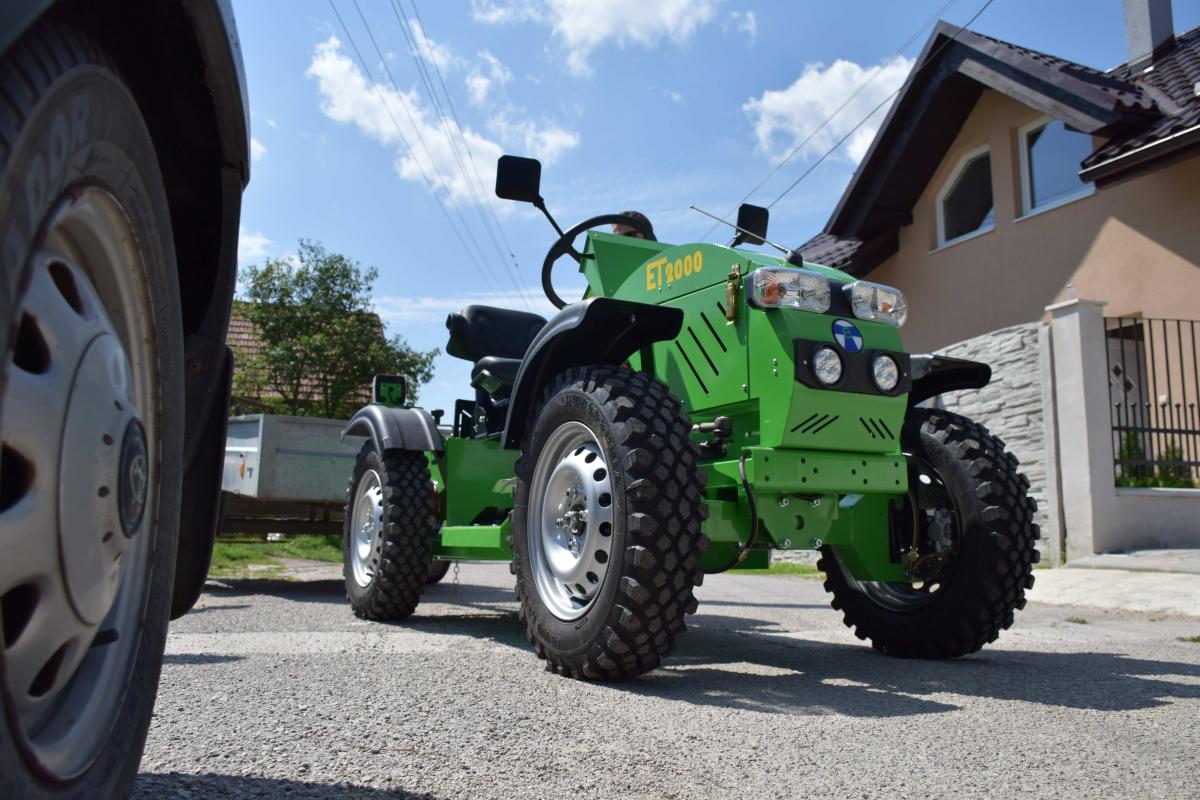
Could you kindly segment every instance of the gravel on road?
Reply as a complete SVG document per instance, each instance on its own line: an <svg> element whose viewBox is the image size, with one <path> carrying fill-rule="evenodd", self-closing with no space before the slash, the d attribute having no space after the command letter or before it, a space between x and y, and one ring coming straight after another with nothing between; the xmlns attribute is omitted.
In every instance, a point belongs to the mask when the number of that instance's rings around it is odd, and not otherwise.
<svg viewBox="0 0 1200 800"><path fill-rule="evenodd" d="M964 797L1195 797L1200 766L1200 644L1179 640L1200 634L1200 618L1030 604L999 642L972 656L949 662L898 660L877 654L843 626L817 580L782 576L713 575L698 592L701 607L675 654L659 670L620 685L576 682L545 672L523 637L506 564L463 564L458 586L447 580L429 589L415 617L401 624L367 623L352 616L339 580L237 581L209 586L196 609L171 627L159 698L134 797L447 798L621 798Z"/></svg>

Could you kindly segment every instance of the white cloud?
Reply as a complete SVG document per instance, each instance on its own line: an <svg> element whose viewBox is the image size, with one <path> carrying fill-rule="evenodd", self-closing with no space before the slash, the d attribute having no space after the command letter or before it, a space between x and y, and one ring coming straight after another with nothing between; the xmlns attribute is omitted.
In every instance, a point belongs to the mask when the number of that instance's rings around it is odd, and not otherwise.
<svg viewBox="0 0 1200 800"><path fill-rule="evenodd" d="M758 29L756 16L753 11L748 10L744 12L730 11L726 29L732 28L734 30L741 32L746 33L749 39L752 44L756 39Z"/></svg>
<svg viewBox="0 0 1200 800"><path fill-rule="evenodd" d="M387 324L397 326L402 332L404 327L443 322L448 314L457 312L471 304L496 306L521 310L529 310L521 295L529 301L534 312L548 317L558 312L545 297L540 287L524 287L520 294L516 291L494 292L457 292L449 295L423 296L388 295L375 298L375 310ZM582 286L558 287L559 293L565 298L580 297L584 291Z"/></svg>
<svg viewBox="0 0 1200 800"><path fill-rule="evenodd" d="M581 75L591 74L590 57L594 51L611 42L622 48L634 45L650 47L666 40L678 45L687 42L696 31L713 20L720 0L658 0L649 4L643 0L542 0L536 3L529 0L516 0L504 4L491 0L472 0L474 19L492 24L532 21L548 25L561 45L569 71Z"/></svg>
<svg viewBox="0 0 1200 800"><path fill-rule="evenodd" d="M673 90L665 90L664 95L674 103L681 105L685 103L685 97L680 93Z"/></svg>
<svg viewBox="0 0 1200 800"><path fill-rule="evenodd" d="M470 96L471 102L476 105L483 105L487 100L493 86L504 86L511 82L513 75L507 66L487 50L483 50L478 53L482 63L476 66L466 78L466 83Z"/></svg>
<svg viewBox="0 0 1200 800"><path fill-rule="evenodd" d="M488 122L488 128L499 136L502 140L520 144L524 152L546 164L552 164L568 151L578 146L580 139L579 134L551 124L539 125L529 120L514 120L509 112L502 112L493 116Z"/></svg>
<svg viewBox="0 0 1200 800"><path fill-rule="evenodd" d="M343 52L340 41L334 36L317 45L306 75L317 81L323 113L332 120L355 125L361 132L381 143L398 147L394 167L403 179L427 186L425 176L457 202L470 202L473 171L469 166L464 171L455 155L454 146L459 128L454 120L447 118L445 127L414 90L400 92L389 86L369 84L357 65ZM578 135L553 125L542 126L529 121L506 119L505 124L498 127L502 141L516 141L548 164L579 143ZM505 151L501 144L466 127L460 131L468 145L484 187L490 187L494 180L496 160Z"/></svg>
<svg viewBox="0 0 1200 800"><path fill-rule="evenodd" d="M245 228L240 226L239 230L238 251L238 265L244 265L263 260L270 255L270 247L274 242L260 232L249 233Z"/></svg>
<svg viewBox="0 0 1200 800"><path fill-rule="evenodd" d="M742 108L753 120L758 147L773 161L778 161L815 131L820 124L874 74L872 82L802 147L801 155L816 156L830 148L881 102L901 85L912 67L913 61L902 56L896 56L874 67L863 67L847 60L838 60L827 67L820 63L806 65L801 75L787 89L766 91L759 97L749 99ZM856 163L865 155L886 112L886 105L851 136L838 155Z"/></svg>
<svg viewBox="0 0 1200 800"><path fill-rule="evenodd" d="M252 137L250 141L250 151L252 161L258 161L266 155L268 149L263 144L256 139Z"/></svg>
<svg viewBox="0 0 1200 800"><path fill-rule="evenodd" d="M419 22L414 19L410 21L409 28L419 55L431 62L443 73L447 72L463 63L461 58L455 55L449 47L438 43L428 37L423 30Z"/></svg>
<svg viewBox="0 0 1200 800"><path fill-rule="evenodd" d="M268 117L265 120L268 126L274 129L278 127L276 120L272 118Z"/></svg>

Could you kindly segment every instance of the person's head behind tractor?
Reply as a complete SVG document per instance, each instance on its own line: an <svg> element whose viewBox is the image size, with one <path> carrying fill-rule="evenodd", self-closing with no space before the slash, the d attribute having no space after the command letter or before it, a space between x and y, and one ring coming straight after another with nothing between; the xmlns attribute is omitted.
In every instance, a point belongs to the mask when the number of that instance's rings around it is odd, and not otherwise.
<svg viewBox="0 0 1200 800"><path fill-rule="evenodd" d="M612 234L630 236L641 239L647 238L642 232L632 226L618 223L612 226ZM631 217L643 221L653 236L653 227L646 215L638 211L631 210L620 212L622 215Z"/></svg>

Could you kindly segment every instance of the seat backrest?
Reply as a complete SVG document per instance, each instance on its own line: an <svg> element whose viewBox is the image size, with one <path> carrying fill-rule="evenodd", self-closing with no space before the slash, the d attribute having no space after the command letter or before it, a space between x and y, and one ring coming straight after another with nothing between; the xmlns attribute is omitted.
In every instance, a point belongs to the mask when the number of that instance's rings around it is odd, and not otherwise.
<svg viewBox="0 0 1200 800"><path fill-rule="evenodd" d="M536 314L488 306L473 305L465 308L462 312L449 315L446 324L449 334L449 339L446 349L447 354L472 361L476 361L487 356L498 356L508 358L522 358L536 334L547 324L544 318Z"/></svg>

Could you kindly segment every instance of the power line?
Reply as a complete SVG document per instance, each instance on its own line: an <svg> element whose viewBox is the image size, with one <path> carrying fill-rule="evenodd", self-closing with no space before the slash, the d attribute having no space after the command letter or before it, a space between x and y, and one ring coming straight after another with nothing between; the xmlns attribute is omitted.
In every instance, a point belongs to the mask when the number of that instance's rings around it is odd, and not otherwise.
<svg viewBox="0 0 1200 800"><path fill-rule="evenodd" d="M483 182L477 167L473 152L469 143L462 134L463 128L450 94L447 89L443 76L437 62L433 60L433 65L447 102L467 152L469 163L481 185ZM519 271L520 265L506 236L494 209L494 198L485 192L483 192L488 201L487 206L497 230L515 266ZM414 13L423 31L428 30L421 17L415 0L411 0ZM401 0L392 0L398 5Z"/></svg>
<svg viewBox="0 0 1200 800"><path fill-rule="evenodd" d="M900 91L900 87L878 104L849 131L843 136L778 196L766 208L771 208L790 192L811 173L830 155L834 152L852 135L877 112L896 97ZM947 46L956 40L957 36L971 24L992 4L995 0L986 0L983 6L946 41L930 55L928 59L913 72L914 76L935 60L936 56L942 52Z"/></svg>
<svg viewBox="0 0 1200 800"><path fill-rule="evenodd" d="M730 217L738 207L752 196L796 156L819 133L878 77L883 71L882 65L873 70L866 80L861 84L833 111L779 162L723 216ZM922 33L929 25L943 15L958 0L948 0L944 4L919 26L909 38L893 52L900 56ZM715 222L701 238L707 239L720 224Z"/></svg>
<svg viewBox="0 0 1200 800"><path fill-rule="evenodd" d="M437 185L428 175L419 161L414 159L420 173L430 188L431 193L437 202L452 230L477 271L491 290L499 293L500 289L493 276L489 277L490 267L485 271L486 263L482 267L471 251L445 205L437 193ZM412 147L398 122L393 115L385 97L370 71L348 28L334 4L333 0L328 1L344 32L350 45L354 52L364 73L378 96L387 115L392 122L405 148L411 153Z"/></svg>
<svg viewBox="0 0 1200 800"><path fill-rule="evenodd" d="M416 32L411 32L411 23L397 0L393 0L392 9L403 34L413 60L450 147L453 156L466 183L485 231L521 298L527 307L532 307L511 265L507 262L505 252L494 232L485 210L491 212L494 220L494 211L480 199L488 197L482 180L470 157L469 147L456 116L453 126L449 121L434 87L426 60L436 70L448 103L450 98L436 58L432 52L425 54L417 41ZM423 24L418 17L425 46L429 48L429 40ZM469 159L474 172L474 178L466 166ZM503 238L503 230L496 218L495 223ZM464 160L462 153L465 148L468 152L468 160ZM513 256L509 247L508 256Z"/></svg>
<svg viewBox="0 0 1200 800"><path fill-rule="evenodd" d="M352 0L358 14L383 66L390 82L416 134L421 147L429 161L432 168L443 186L447 187L448 193L447 199L461 221L469 239L475 247L481 259L485 264L488 260L466 221L449 188L449 183L438 168L437 163L416 119L396 81L392 75L386 59L357 0ZM532 306L515 279L513 283L518 295L527 308L532 310ZM501 264L504 268L503 256L501 253Z"/></svg>

